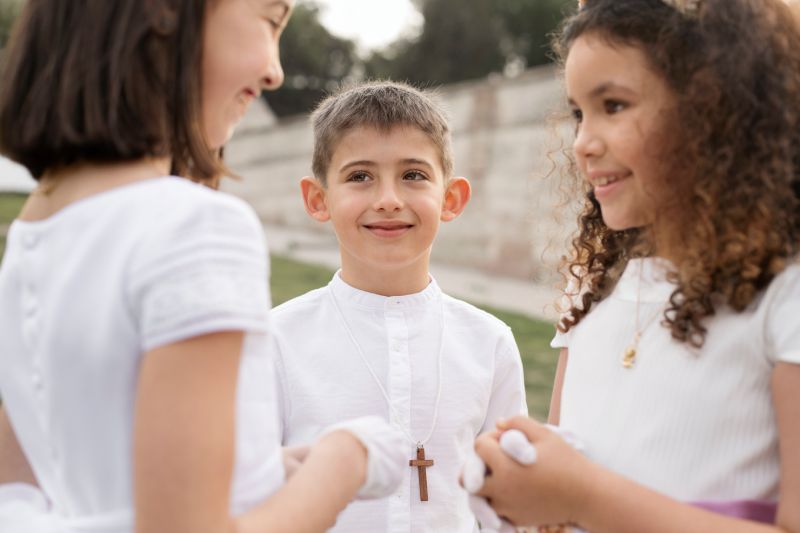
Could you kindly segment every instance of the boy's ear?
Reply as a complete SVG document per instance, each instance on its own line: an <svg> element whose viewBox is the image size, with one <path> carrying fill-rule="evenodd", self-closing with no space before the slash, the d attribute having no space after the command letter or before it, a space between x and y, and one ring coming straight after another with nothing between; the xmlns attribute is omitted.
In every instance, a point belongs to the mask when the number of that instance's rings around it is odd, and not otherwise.
<svg viewBox="0 0 800 533"><path fill-rule="evenodd" d="M330 218L330 214L327 207L326 196L326 189L318 179L314 177L306 176L301 179L300 186L305 209L308 214L314 219L320 222L327 222Z"/></svg>
<svg viewBox="0 0 800 533"><path fill-rule="evenodd" d="M454 219L459 216L466 206L471 196L471 187L469 181L463 177L453 177L448 181L445 191L441 216L441 220L446 222Z"/></svg>

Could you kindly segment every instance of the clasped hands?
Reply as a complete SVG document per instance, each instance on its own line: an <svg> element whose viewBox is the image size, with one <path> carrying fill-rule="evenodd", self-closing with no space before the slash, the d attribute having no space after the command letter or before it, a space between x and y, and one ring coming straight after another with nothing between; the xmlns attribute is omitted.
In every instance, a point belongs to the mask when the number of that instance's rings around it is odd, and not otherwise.
<svg viewBox="0 0 800 533"><path fill-rule="evenodd" d="M557 524L574 522L580 501L579 478L585 458L583 444L573 435L554 426L543 425L524 417L517 417L499 421L496 430L485 433L476 440L475 451L468 456L462 470L462 484L470 495L470 507L481 525L481 530L499 533L516 532L516 525Z"/></svg>
<svg viewBox="0 0 800 533"><path fill-rule="evenodd" d="M516 526L575 522L583 498L582 489L587 463L582 443L572 435L554 426L544 425L525 417L516 417L499 421L496 430L482 434L475 442L474 451L468 455L463 466L461 483L470 495L470 507L484 530L502 533L514 532ZM404 438L398 430L378 417L363 417L331 426L322 435L339 430L347 431L357 438L367 450L367 474L365 482L358 494L359 499L379 498L393 494L400 482L408 461L404 453ZM309 448L284 448L284 462L287 478L302 464Z"/></svg>

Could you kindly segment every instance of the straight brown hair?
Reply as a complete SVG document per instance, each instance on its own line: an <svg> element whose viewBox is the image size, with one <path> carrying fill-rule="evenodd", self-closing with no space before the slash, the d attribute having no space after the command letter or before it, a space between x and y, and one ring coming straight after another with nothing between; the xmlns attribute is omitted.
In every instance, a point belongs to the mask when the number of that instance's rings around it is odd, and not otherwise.
<svg viewBox="0 0 800 533"><path fill-rule="evenodd" d="M0 84L0 153L25 166L37 180L49 169L63 167L79 162L118 162L150 157L171 157L172 173L214 186L226 171L219 153L215 153L206 142L201 119L201 62L204 22L207 0L27 0L13 31L5 53Z"/></svg>

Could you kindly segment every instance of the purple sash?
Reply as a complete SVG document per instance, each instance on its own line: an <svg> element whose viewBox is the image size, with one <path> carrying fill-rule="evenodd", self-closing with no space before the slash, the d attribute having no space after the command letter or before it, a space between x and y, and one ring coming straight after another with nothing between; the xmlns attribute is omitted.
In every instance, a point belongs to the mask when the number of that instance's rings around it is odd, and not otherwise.
<svg viewBox="0 0 800 533"><path fill-rule="evenodd" d="M743 500L739 501L711 502L691 502L694 506L734 518L745 519L770 524L774 524L777 512L777 504L772 502L753 500Z"/></svg>

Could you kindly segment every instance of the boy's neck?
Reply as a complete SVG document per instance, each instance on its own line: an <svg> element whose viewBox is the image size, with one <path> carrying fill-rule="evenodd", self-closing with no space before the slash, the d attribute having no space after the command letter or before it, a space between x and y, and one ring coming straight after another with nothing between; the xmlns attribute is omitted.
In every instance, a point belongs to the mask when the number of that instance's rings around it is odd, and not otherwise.
<svg viewBox="0 0 800 533"><path fill-rule="evenodd" d="M395 269L358 268L347 264L344 260L340 274L343 281L357 289L382 296L403 296L418 293L424 290L430 282L430 278L427 262L419 265L406 266Z"/></svg>

